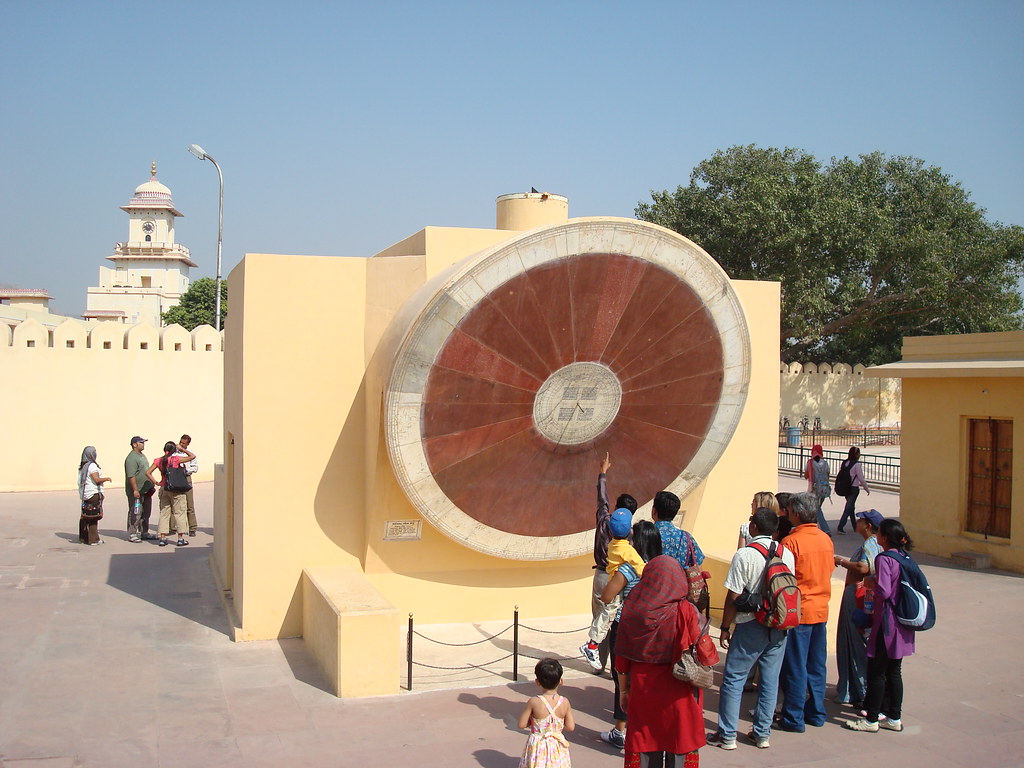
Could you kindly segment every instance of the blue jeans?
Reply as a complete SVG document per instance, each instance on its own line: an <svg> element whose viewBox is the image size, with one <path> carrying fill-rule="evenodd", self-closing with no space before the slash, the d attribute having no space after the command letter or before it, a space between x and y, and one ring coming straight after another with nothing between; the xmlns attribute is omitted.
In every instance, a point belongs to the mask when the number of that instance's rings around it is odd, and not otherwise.
<svg viewBox="0 0 1024 768"><path fill-rule="evenodd" d="M780 724L784 730L803 732L806 724L819 727L825 723L824 699L826 686L826 665L827 657L826 622L814 624L803 624L790 630L782 666L781 680L784 702Z"/></svg>
<svg viewBox="0 0 1024 768"><path fill-rule="evenodd" d="M737 624L730 641L720 692L718 730L728 741L736 738L744 683L751 668L757 663L761 676L752 730L758 737L768 737L777 699L779 677L787 642L787 633L769 629L755 620Z"/></svg>
<svg viewBox="0 0 1024 768"><path fill-rule="evenodd" d="M859 495L860 487L853 487L847 493L845 507L837 526L837 531L842 532L848 519L851 525L855 527L855 509L856 501Z"/></svg>
<svg viewBox="0 0 1024 768"><path fill-rule="evenodd" d="M824 498L818 498L817 521L817 525L823 532L831 536L831 532L823 512L823 504Z"/></svg>

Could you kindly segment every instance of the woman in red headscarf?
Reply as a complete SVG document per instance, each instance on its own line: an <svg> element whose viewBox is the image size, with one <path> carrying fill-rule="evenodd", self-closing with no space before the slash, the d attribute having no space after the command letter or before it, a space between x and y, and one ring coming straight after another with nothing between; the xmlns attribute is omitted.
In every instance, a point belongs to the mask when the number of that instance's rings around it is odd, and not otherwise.
<svg viewBox="0 0 1024 768"><path fill-rule="evenodd" d="M830 468L828 463L823 457L823 447L817 444L812 447L811 456L805 468L804 475L808 482L808 491L816 496L818 503L817 525L825 533L831 536L831 532L824 515L822 506L825 498L829 498L831 494Z"/></svg>
<svg viewBox="0 0 1024 768"><path fill-rule="evenodd" d="M697 609L687 600L688 584L684 571L677 560L670 556L657 556L647 563L642 577L623 605L616 647L616 668L620 675L622 707L629 715L625 746L625 768L697 768L699 761L698 749L706 744L703 711L703 691L676 679L672 673L672 666L699 637L700 627Z"/></svg>

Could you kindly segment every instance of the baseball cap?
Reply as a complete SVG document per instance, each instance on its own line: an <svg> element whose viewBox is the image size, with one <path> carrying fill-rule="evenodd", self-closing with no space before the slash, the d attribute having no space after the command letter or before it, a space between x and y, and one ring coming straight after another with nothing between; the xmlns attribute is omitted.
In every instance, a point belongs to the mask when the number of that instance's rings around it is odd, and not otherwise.
<svg viewBox="0 0 1024 768"><path fill-rule="evenodd" d="M877 529L885 519L875 508L870 510L856 513L856 517L867 520L870 523Z"/></svg>
<svg viewBox="0 0 1024 768"><path fill-rule="evenodd" d="M130 443L130 444L134 444L136 442L147 442L147 439L136 435L131 438Z"/></svg>
<svg viewBox="0 0 1024 768"><path fill-rule="evenodd" d="M614 538L624 539L628 537L631 529L632 518L632 514L627 508L619 508L614 511L610 517L609 522L609 531Z"/></svg>

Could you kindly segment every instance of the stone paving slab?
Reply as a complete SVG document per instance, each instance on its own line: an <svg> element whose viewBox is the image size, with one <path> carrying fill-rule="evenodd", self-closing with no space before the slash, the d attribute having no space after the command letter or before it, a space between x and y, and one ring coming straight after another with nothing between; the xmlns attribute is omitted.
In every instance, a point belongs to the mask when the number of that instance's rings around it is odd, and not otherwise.
<svg viewBox="0 0 1024 768"><path fill-rule="evenodd" d="M201 532L187 549L128 543L122 529L124 512L118 491L111 492L101 531L107 543L96 548L77 545L77 504L74 492L0 494L0 722L0 768L236 767L388 765L515 768L526 738L514 724L533 683L512 681L510 669L475 669L458 673L417 669L412 692L364 700L342 700L331 695L300 639L233 644L209 566L212 484L196 486ZM838 726L853 713L830 703L827 726L803 734L773 733L770 751L743 744L735 752L702 749L704 766L848 766L874 763L933 768L968 765L995 768L1024 765L1024 673L1018 638L1024 626L1024 581L1014 574L956 569L946 560L920 557L938 598L939 625L919 638L918 653L906 661L905 733L856 734ZM573 703L579 727L569 738L575 766L621 766L622 757L598 740L610 721L611 681L591 674L580 659L568 660L564 693ZM522 632L523 650L530 654L574 655L589 616L535 620L523 615L522 623L559 634ZM499 631L506 622L418 627L423 634L455 642L474 641ZM878 492L860 501L889 515L898 514L898 496ZM475 649L482 662L510 652L510 639L504 635ZM441 665L451 656L448 649L428 651L426 641L415 640L416 658ZM714 729L717 694L711 690L705 700L705 726ZM857 536L836 537L837 551L854 551ZM781 477L780 490L803 490L803 480ZM532 661L521 658L521 674L528 675ZM827 515L834 522L840 511L838 504Z"/></svg>

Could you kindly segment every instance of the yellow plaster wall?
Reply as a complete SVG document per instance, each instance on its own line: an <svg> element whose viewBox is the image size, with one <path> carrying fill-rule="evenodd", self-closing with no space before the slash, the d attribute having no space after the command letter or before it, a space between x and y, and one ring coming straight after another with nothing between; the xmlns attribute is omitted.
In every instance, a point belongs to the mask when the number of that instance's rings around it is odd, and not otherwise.
<svg viewBox="0 0 1024 768"><path fill-rule="evenodd" d="M491 557L456 544L423 520L420 541L383 541L387 520L420 520L392 473L382 435L380 385L391 361L367 359L388 318L424 280L483 245L492 244L515 233L438 230L423 236L428 253L357 259L320 258L249 254L229 278L237 326L230 332L225 385L227 433L234 438L234 598L241 625L238 640L297 635L302 631L302 569L309 566L360 564L368 580L404 615L412 611L420 622L434 623L505 618L519 604L525 617L587 613L592 572L589 555L558 562L523 562ZM733 442L707 481L684 501L684 525L692 529L711 558L720 558L718 584L734 548L736 527L745 518L752 492L776 484L775 435L779 397L777 333L779 286L771 283L735 282L752 333L752 387ZM580 479L580 505L595 506L596 463L592 474ZM282 296L296 296L294 323L278 322L293 310L280 304ZM253 459L266 459L269 469L253 478ZM365 327L359 308L367 307ZM611 491L619 482L612 472Z"/></svg>
<svg viewBox="0 0 1024 768"><path fill-rule="evenodd" d="M225 429L234 437L233 464L225 469L233 478L234 520L233 605L241 624L236 639L298 636L301 632L301 576L303 567L327 564L359 564L363 548L366 507L369 502L364 492L363 341L367 259L355 259L248 254L229 277L233 316L239 323L227 340L234 348L225 373L225 398L231 405L225 415Z"/></svg>
<svg viewBox="0 0 1024 768"><path fill-rule="evenodd" d="M1024 377L1015 377L941 378L905 378L903 384L904 429L902 439L901 502L900 516L920 551L944 557L958 551L971 551L989 554L995 567L1024 573ZM1013 419L1013 460L1010 539L988 539L978 534L965 532L968 473L967 420L974 418Z"/></svg>
<svg viewBox="0 0 1024 768"><path fill-rule="evenodd" d="M147 325L130 326L112 323L87 324L68 319L52 330L31 319L17 325L12 334L0 334L0 421L7 439L0 441L0 492L73 489L77 484L77 469L84 446L95 445L103 473L111 477L110 493L124 486L123 462L130 449L129 440L135 433L149 439L146 454L150 460L160 455L163 443L189 432L201 466L196 482L212 480L216 463L222 462L223 402L222 397L223 359L220 334L205 326L191 333L175 325L160 329Z"/></svg>
<svg viewBox="0 0 1024 768"><path fill-rule="evenodd" d="M786 417L794 427L805 415L813 422L817 416L825 429L833 429L848 426L895 426L901 422L901 380L896 378L864 377L864 365L797 363L781 363L780 368L781 387L780 418Z"/></svg>

